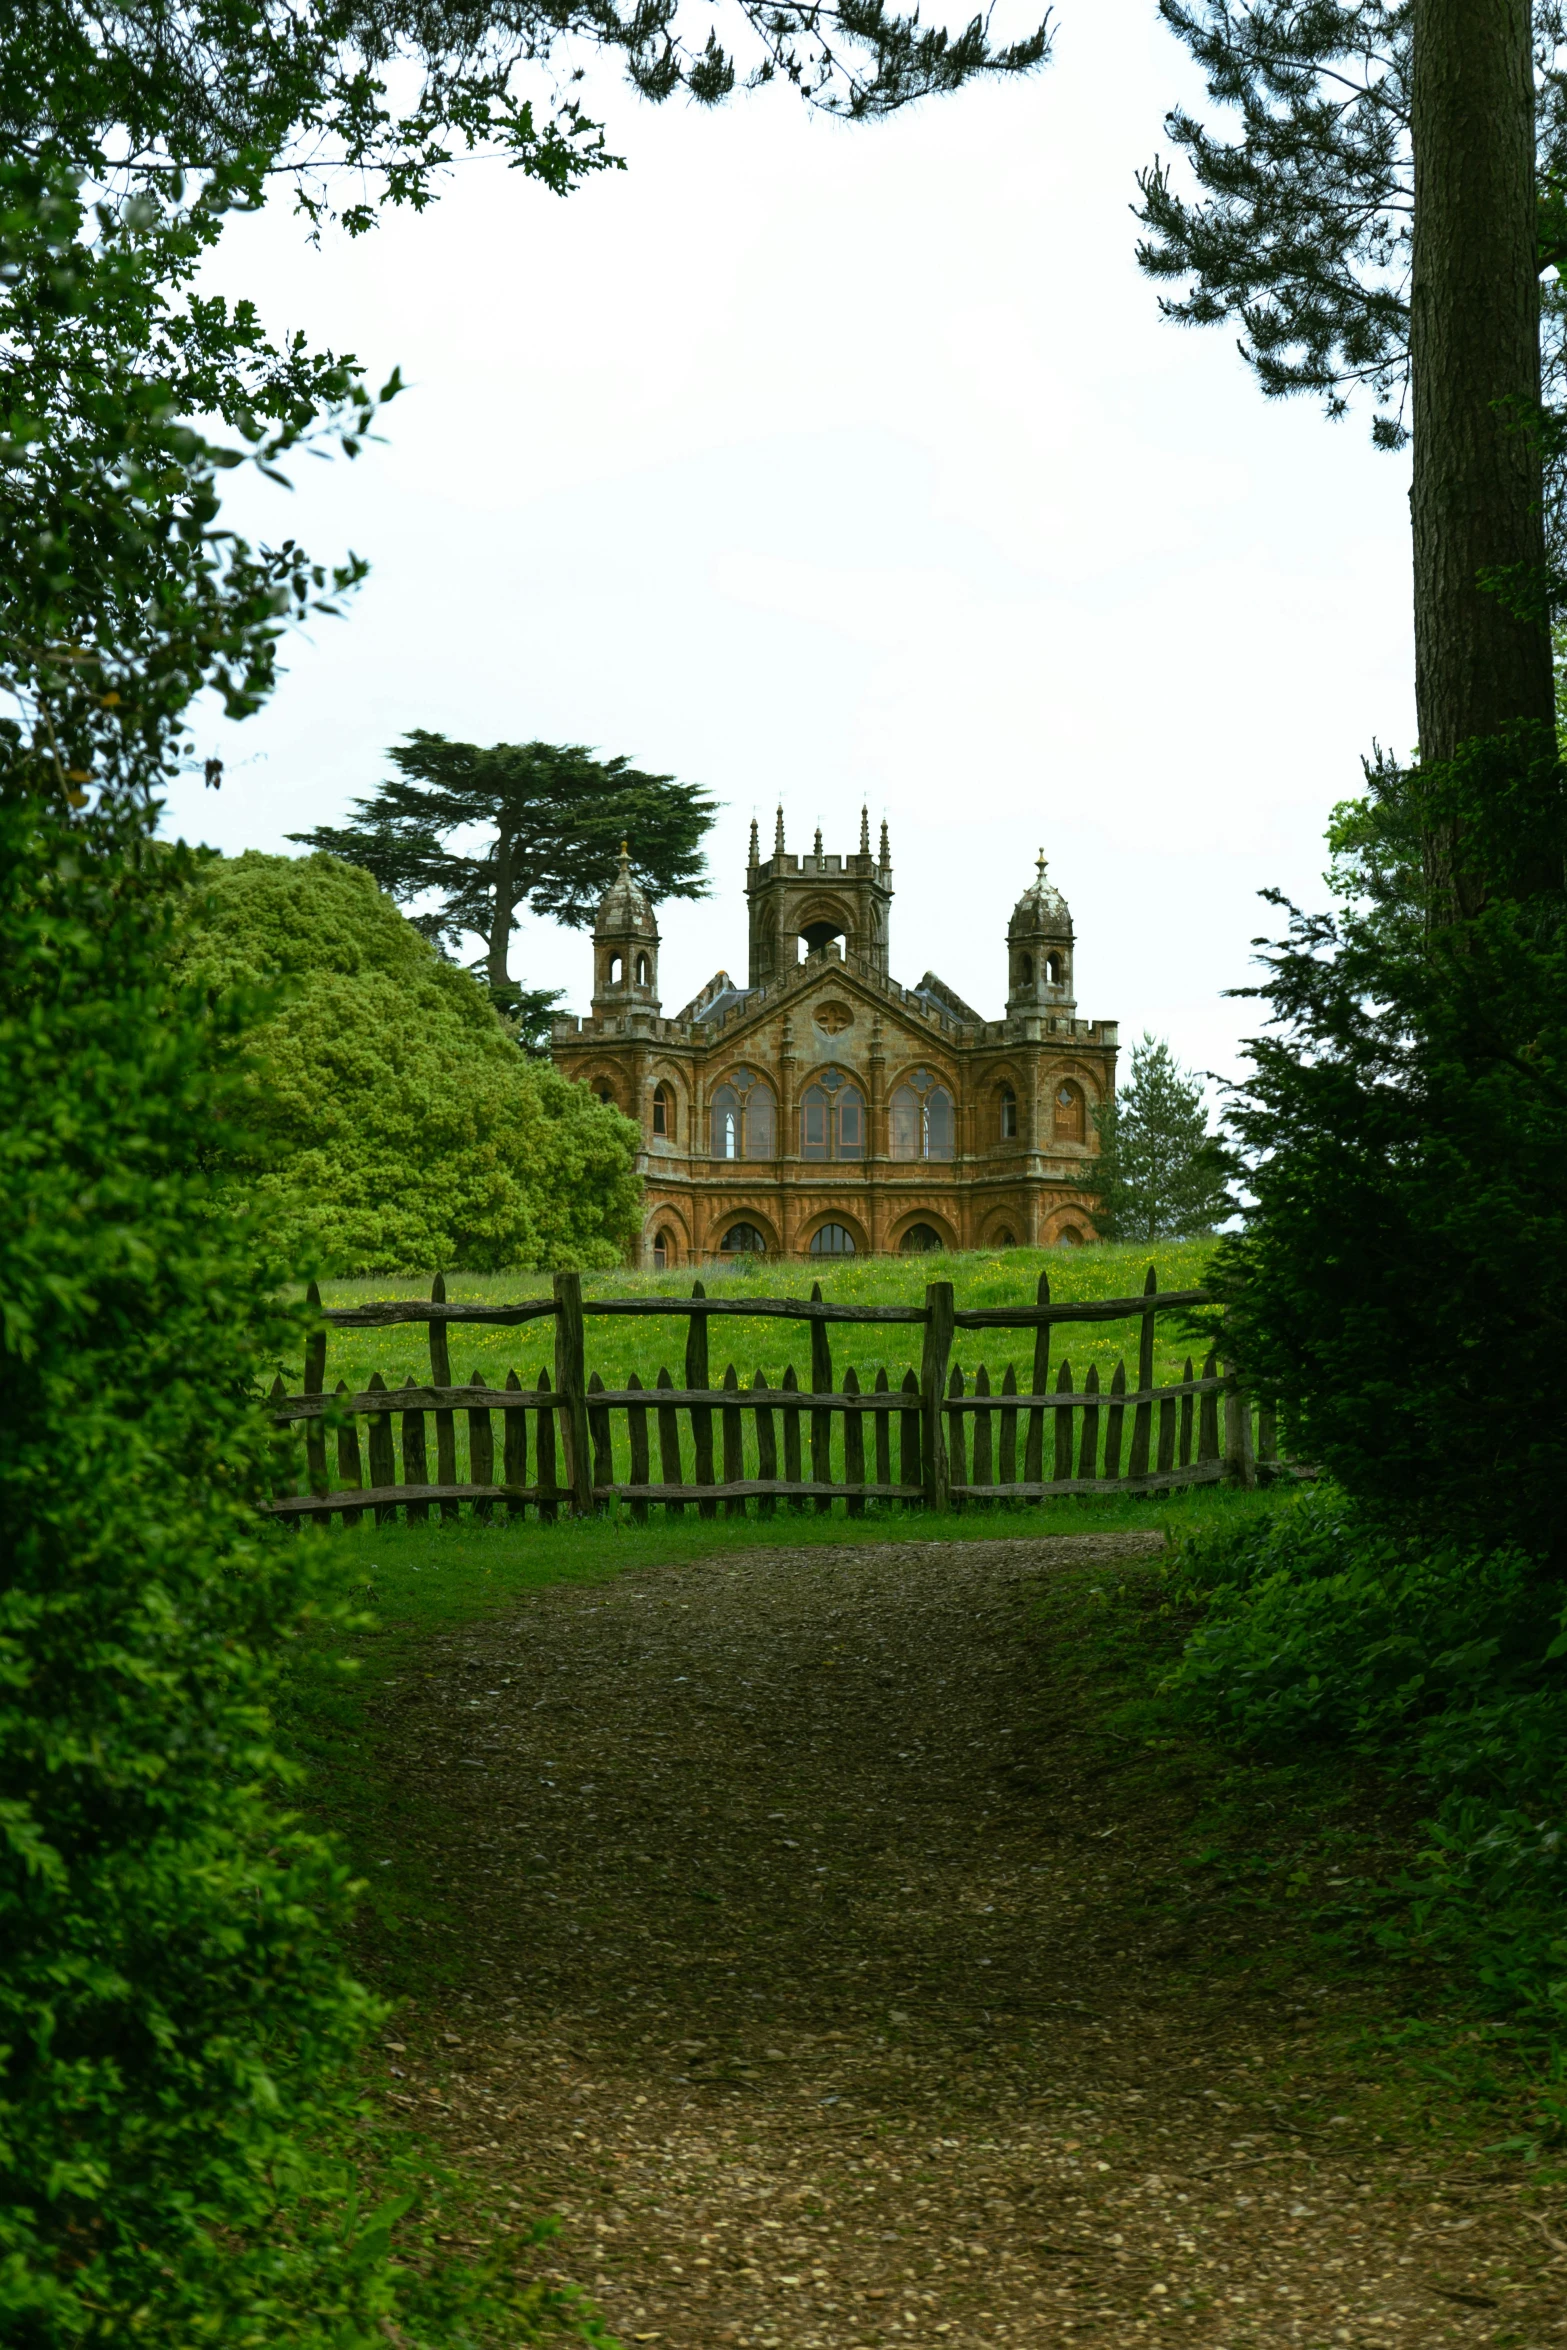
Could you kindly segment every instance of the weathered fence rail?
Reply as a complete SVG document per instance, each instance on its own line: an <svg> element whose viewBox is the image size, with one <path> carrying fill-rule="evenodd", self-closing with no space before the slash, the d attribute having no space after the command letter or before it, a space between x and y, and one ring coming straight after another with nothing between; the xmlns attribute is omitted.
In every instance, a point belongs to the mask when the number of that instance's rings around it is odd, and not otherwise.
<svg viewBox="0 0 1567 2350"><path fill-rule="evenodd" d="M826 1511L839 1499L856 1515L872 1500L934 1509L1115 1491L1157 1492L1227 1479L1249 1485L1275 1452L1270 1414L1255 1411L1211 1349L1199 1372L1188 1355L1179 1381L1155 1383L1156 1316L1213 1302L1205 1289L1159 1292L1152 1268L1138 1297L1054 1302L1044 1275L1034 1305L959 1310L950 1283L930 1283L922 1306L860 1307L810 1300L709 1298L698 1281L690 1297L584 1300L578 1275L558 1274L550 1297L504 1306L450 1304L438 1276L430 1299L323 1310L308 1343L302 1393L273 1385L275 1478L270 1510L282 1518L459 1515L588 1513L618 1500L644 1521L650 1510L772 1514L780 1503ZM586 1368L587 1321L607 1316L680 1317L688 1323L682 1384L664 1367L653 1383L611 1388ZM503 1387L451 1379L449 1330L456 1324L517 1327L542 1319L554 1324L554 1365L525 1386L514 1369ZM715 1386L709 1371L709 1325L725 1317L798 1321L810 1325L810 1387L789 1367L775 1386L758 1370L746 1386L732 1363ZM426 1324L431 1378L390 1388L376 1371L362 1390L325 1387L329 1332ZM844 1323L921 1325L923 1360L894 1387L884 1367L866 1390L851 1367L834 1382L831 1326ZM1079 1388L1066 1360L1051 1379L1052 1334L1065 1324L1139 1321L1135 1385L1120 1361L1105 1386L1093 1365ZM982 1364L969 1382L951 1356L960 1330L1033 1332L1033 1363L1026 1392L1010 1366L996 1390Z"/></svg>

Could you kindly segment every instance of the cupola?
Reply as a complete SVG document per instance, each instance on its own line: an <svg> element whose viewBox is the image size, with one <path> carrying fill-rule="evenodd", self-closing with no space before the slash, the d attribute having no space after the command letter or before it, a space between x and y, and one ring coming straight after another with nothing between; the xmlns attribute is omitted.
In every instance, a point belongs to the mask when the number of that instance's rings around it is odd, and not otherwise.
<svg viewBox="0 0 1567 2350"><path fill-rule="evenodd" d="M618 875L600 902L594 921L595 981L592 1008L595 1017L635 1008L657 1014L659 934L651 902L631 875L627 842L621 844Z"/></svg>
<svg viewBox="0 0 1567 2350"><path fill-rule="evenodd" d="M1044 850L1039 851L1036 879L1016 904L1008 926L1008 1017L1037 1016L1075 1009L1073 986L1073 930L1069 908L1048 876Z"/></svg>

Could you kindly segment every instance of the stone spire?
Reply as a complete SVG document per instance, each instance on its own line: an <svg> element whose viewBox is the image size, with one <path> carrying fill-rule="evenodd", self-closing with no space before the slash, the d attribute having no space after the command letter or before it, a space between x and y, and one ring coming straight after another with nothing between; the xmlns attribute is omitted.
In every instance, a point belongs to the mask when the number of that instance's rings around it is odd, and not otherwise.
<svg viewBox="0 0 1567 2350"><path fill-rule="evenodd" d="M870 838L868 812L868 807L862 804L859 852L862 856L870 856Z"/></svg>
<svg viewBox="0 0 1567 2350"><path fill-rule="evenodd" d="M814 856L819 862L823 854L822 841L823 837L821 828L818 824L814 836Z"/></svg>
<svg viewBox="0 0 1567 2350"><path fill-rule="evenodd" d="M781 803L777 806L775 831L774 852L775 856L782 856L785 852L784 812Z"/></svg>
<svg viewBox="0 0 1567 2350"><path fill-rule="evenodd" d="M758 821L753 814L750 825L750 832L748 862L753 868L759 864L759 838Z"/></svg>
<svg viewBox="0 0 1567 2350"><path fill-rule="evenodd" d="M890 852L888 822L884 817L881 823L879 865L884 869L890 867Z"/></svg>

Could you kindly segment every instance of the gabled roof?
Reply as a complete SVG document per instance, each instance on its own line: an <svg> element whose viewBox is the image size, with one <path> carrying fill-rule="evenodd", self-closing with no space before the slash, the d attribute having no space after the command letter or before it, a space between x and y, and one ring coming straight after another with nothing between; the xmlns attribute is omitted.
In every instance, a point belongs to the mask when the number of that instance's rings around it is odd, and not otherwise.
<svg viewBox="0 0 1567 2350"><path fill-rule="evenodd" d="M929 1002L945 1015L975 1026L984 1026L984 1016L973 1008L933 972L927 971L910 994Z"/></svg>
<svg viewBox="0 0 1567 2350"><path fill-rule="evenodd" d="M737 986L726 970L720 969L675 1017L681 1023L705 1023L721 1016L736 1004L744 1001L751 991Z"/></svg>

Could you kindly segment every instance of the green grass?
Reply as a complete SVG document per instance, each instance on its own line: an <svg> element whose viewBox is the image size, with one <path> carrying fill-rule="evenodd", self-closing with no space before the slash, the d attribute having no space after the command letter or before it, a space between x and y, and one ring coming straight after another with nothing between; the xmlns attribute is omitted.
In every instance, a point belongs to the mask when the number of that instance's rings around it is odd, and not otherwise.
<svg viewBox="0 0 1567 2350"><path fill-rule="evenodd" d="M959 1308L1033 1303L1041 1271L1048 1270L1054 1299L1085 1300L1140 1293L1151 1262L1163 1289L1200 1287L1212 1240L877 1259L824 1260L818 1265L754 1260L704 1267L701 1276L710 1294L808 1297L814 1279L829 1302L866 1305L923 1304L927 1281L952 1280ZM650 1386L662 1364L682 1384L686 1321L591 1320L588 1325L588 1365L610 1386L624 1386L633 1370ZM377 1369L391 1385L430 1377L424 1327L333 1331L328 1344L327 1382L361 1390ZM732 1358L746 1384L758 1368L777 1385L787 1364L809 1385L809 1326L762 1319L727 1319L711 1326L711 1369L718 1380ZM476 1372L494 1386L514 1367L527 1386L552 1353L548 1323L505 1329L459 1327L450 1333L453 1376L464 1381ZM918 1326L839 1325L830 1330L835 1372L853 1368L864 1388L885 1368L893 1386L920 1361ZM1119 1356L1135 1368L1137 1325L1131 1321L1085 1325L1055 1332L1052 1366L1067 1358L1079 1386L1092 1362L1106 1385ZM960 1332L953 1356L969 1379L983 1362L996 1386L1011 1361L1026 1392L1032 1364L1032 1340L1027 1332ZM548 1274L448 1274L448 1301L493 1304L549 1294ZM687 1269L669 1274L620 1271L583 1275L584 1297L690 1296L694 1275ZM338 1306L428 1296L429 1283L408 1275L323 1283L323 1303ZM1174 1377L1194 1343L1173 1314L1158 1324L1158 1376ZM286 1385L296 1386L302 1366L279 1363Z"/></svg>
<svg viewBox="0 0 1567 2350"><path fill-rule="evenodd" d="M1104 1499L1064 1498L1020 1507L964 1510L941 1516L872 1503L863 1518L849 1519L840 1503L825 1515L781 1510L775 1517L747 1522L699 1518L692 1506L678 1520L657 1516L641 1527L622 1509L586 1519L541 1523L536 1517L323 1528L311 1525L279 1538L330 1542L348 1584L376 1614L377 1626L355 1637L365 1653L446 1623L503 1611L520 1598L554 1583L603 1581L620 1574L749 1548L915 1541L960 1542L1132 1530L1184 1533L1276 1506L1276 1495L1212 1485L1157 1499L1107 1493Z"/></svg>
<svg viewBox="0 0 1567 2350"><path fill-rule="evenodd" d="M1087 1300L1140 1293L1151 1261L1165 1290L1199 1287L1211 1241L1130 1245L825 1263L820 1276L824 1297L837 1304L922 1304L927 1279L951 1278L961 1308L1034 1303L1040 1271L1048 1269L1054 1298ZM685 1384L686 1319L588 1320L588 1365L610 1388L625 1387L634 1371L648 1389L666 1365L677 1388ZM739 1317L710 1325L710 1380L718 1386L732 1361L746 1387L759 1368L774 1387L791 1366L802 1388L811 1388L809 1325ZM332 1331L328 1343L326 1382L362 1391L377 1370L390 1388L431 1378L424 1325ZM449 1333L454 1378L502 1387L513 1367L529 1389L553 1357L552 1325L543 1322L516 1329L460 1326ZM873 1388L881 1371L895 1389L921 1357L918 1325L829 1326L835 1380L852 1368L864 1390ZM1131 1321L1070 1326L1054 1333L1049 1383L1053 1386L1065 1360L1079 1389L1092 1365L1107 1388L1118 1359L1126 1359L1134 1386L1139 1325ZM998 1391L1010 1364L1025 1394L1033 1378L1033 1340L1030 1332L960 1332L953 1354L971 1388L981 1363ZM709 1292L802 1297L809 1292L808 1267L750 1262L708 1268ZM449 1276L449 1302L498 1303L549 1294L549 1276L534 1274ZM691 1296L692 1275L616 1272L584 1276L586 1296ZM429 1285L394 1277L331 1283L322 1290L328 1306L426 1296ZM1156 1328L1156 1380L1176 1381L1188 1356L1204 1351L1176 1312ZM611 1415L615 1479L630 1481L629 1428L624 1412ZM742 1422L744 1476L760 1474L755 1419L747 1413ZM466 1412L456 1413L458 1481L469 1478L469 1432ZM832 1476L847 1482L841 1415L832 1429ZM891 1479L900 1480L900 1427L891 1431ZM303 1436L296 1431L294 1482L304 1490ZM286 1387L297 1388L303 1369L297 1362L278 1365ZM867 1475L875 1478L874 1433L866 1426ZM693 1471L689 1424L682 1428L684 1469ZM1054 1431L1046 1429L1047 1475L1054 1470ZM530 1482L537 1431L529 1418ZM1109 1424L1101 1412L1098 1441L1105 1446ZM652 1475L661 1475L655 1434ZM801 1430L808 1463L810 1431Z"/></svg>

